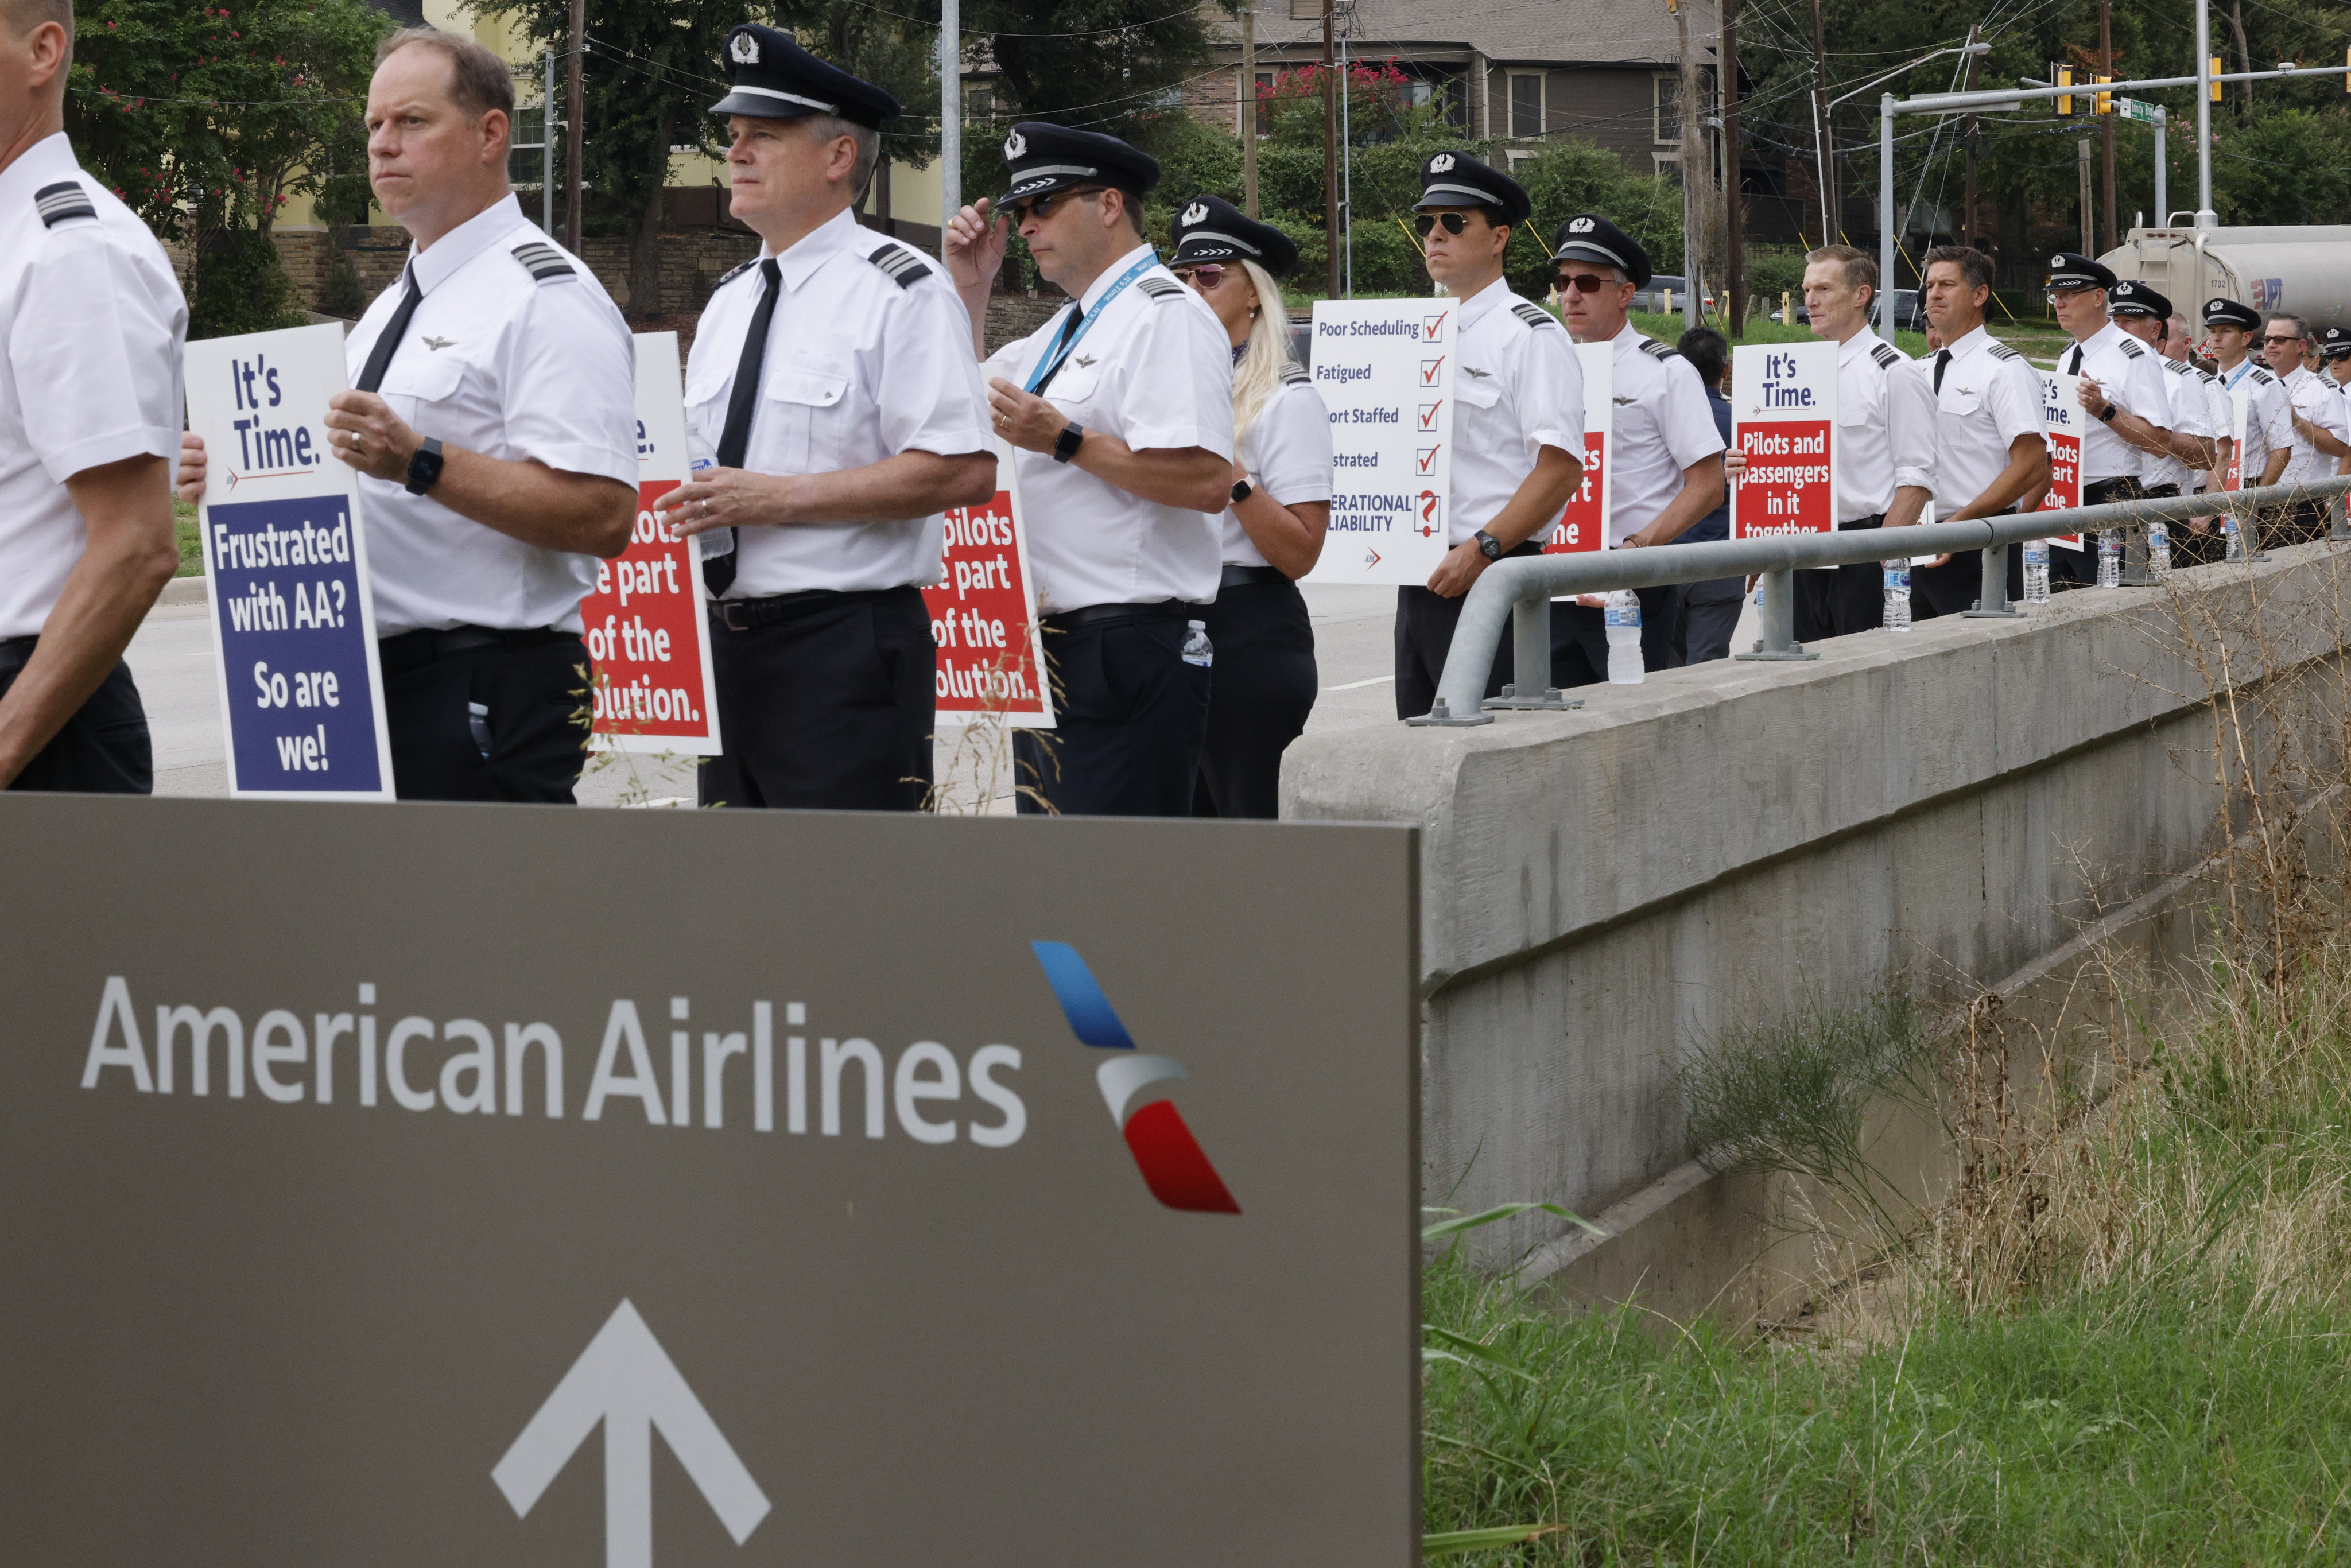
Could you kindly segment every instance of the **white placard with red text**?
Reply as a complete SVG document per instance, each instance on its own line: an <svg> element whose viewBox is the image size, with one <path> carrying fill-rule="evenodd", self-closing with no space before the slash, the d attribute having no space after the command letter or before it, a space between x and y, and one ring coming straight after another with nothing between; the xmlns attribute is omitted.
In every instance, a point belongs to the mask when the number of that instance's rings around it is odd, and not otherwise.
<svg viewBox="0 0 2351 1568"><path fill-rule="evenodd" d="M936 722L944 727L992 718L1012 727L1050 728L1055 721L1041 654L1033 579L1029 567L1016 470L1010 448L999 441L997 449L998 491L985 507L951 508L945 514L943 574L940 584L922 590L937 648L935 663Z"/></svg>
<svg viewBox="0 0 2351 1568"><path fill-rule="evenodd" d="M1443 298L1316 301L1313 307L1311 376L1330 416L1333 455L1332 490L1328 536L1319 561L1303 580L1310 582L1423 586L1448 551L1450 442L1458 329L1458 300Z"/></svg>
<svg viewBox="0 0 2351 1568"><path fill-rule="evenodd" d="M1613 426L1613 343L1575 344L1583 388L1585 426L1583 465L1579 488L1545 534L1542 553L1571 553L1605 549L1606 522L1612 499L1608 450Z"/></svg>
<svg viewBox="0 0 2351 1568"><path fill-rule="evenodd" d="M636 447L639 467L638 507L630 544L621 557L600 563L597 582L581 605L585 636L595 666L591 747L602 750L716 757L722 750L698 544L692 538L672 539L655 521L654 500L686 479L689 465L676 333L636 334Z"/></svg>
<svg viewBox="0 0 2351 1568"><path fill-rule="evenodd" d="M2081 452L2087 413L2079 402L2079 376L2041 371L2044 427L2050 450L2051 476L2049 488L2034 510L2074 508L2082 506ZM2085 547L2081 534L2053 536L2048 542L2077 551Z"/></svg>
<svg viewBox="0 0 2351 1568"><path fill-rule="evenodd" d="M2243 487L2243 459L2249 434L2251 402L2250 388L2241 385L2228 392L2231 411L2231 453L2221 488L2233 491Z"/></svg>
<svg viewBox="0 0 2351 1568"><path fill-rule="evenodd" d="M1837 526L1834 462L1839 343L1825 341L1737 346L1732 354L1733 450L1744 455L1746 466L1732 492L1729 538L1740 539L1834 531Z"/></svg>

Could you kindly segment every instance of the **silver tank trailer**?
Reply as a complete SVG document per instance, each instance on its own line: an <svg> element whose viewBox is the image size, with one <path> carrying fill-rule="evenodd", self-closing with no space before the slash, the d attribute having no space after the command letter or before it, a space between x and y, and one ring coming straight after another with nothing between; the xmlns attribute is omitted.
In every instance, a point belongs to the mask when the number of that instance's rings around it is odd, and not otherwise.
<svg viewBox="0 0 2351 1568"><path fill-rule="evenodd" d="M2168 297L2191 324L2200 326L2200 303L2215 297L2232 298L2261 311L2284 310L2305 317L2313 327L2351 324L2351 225L2279 225L2212 228L2132 228L2124 245L2099 257L2120 278L2142 280Z"/></svg>

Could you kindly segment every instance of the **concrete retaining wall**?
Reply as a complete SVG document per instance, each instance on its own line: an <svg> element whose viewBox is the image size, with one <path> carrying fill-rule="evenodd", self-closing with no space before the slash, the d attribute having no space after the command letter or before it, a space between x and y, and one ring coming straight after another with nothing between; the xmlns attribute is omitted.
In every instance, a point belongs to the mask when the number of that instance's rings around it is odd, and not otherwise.
<svg viewBox="0 0 2351 1568"><path fill-rule="evenodd" d="M1503 715L1481 728L1377 728L1301 737L1284 761L1285 817L1414 822L1424 830L1424 1188L1428 1202L1469 1209L1517 1198L1559 1201L1617 1233L1593 1247L1543 1217L1481 1233L1489 1260L1527 1253L1573 1297L1642 1296L1668 1312L1764 1310L1784 1296L1792 1266L1763 1222L1762 1183L1716 1179L1692 1164L1673 1065L1688 1040L1793 1006L1808 988L1833 998L1857 997L1897 971L1943 998L2000 988L2011 1016L2054 1035L2096 1029L2114 1008L2085 931L2161 970L2194 957L2213 853L2248 824L2225 820L2210 695L2225 662L2241 692L2292 700L2304 785L2335 767L2345 675L2339 643L2348 556L2316 545L2276 553L2266 564L2178 574L2172 591L2080 592L2015 622L1949 619L1825 643L1806 664L1720 663L1585 690L1582 712ZM1893 1120L1876 1149L1883 1168L1915 1196L1931 1187L1942 1158L1931 1127ZM2249 745L2257 760L2279 740L2247 701Z"/></svg>

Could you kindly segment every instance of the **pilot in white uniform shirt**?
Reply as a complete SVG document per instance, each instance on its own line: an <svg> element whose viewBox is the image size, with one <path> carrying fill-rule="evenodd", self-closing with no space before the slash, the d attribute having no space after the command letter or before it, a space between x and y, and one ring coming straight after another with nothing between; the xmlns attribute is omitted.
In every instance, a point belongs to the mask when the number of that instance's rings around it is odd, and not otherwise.
<svg viewBox="0 0 2351 1568"><path fill-rule="evenodd" d="M88 527L66 483L87 472L139 456L176 457L183 417L186 307L167 257L144 223L81 168L61 131L31 143L0 172L0 694L16 685L85 549ZM60 636L43 648L48 661L101 662L106 671L94 694L47 737L32 737L13 788L145 794L152 788L150 737L139 692L112 645L92 651ZM134 625L162 585L161 577L116 608ZM0 714L19 716L1 694Z"/></svg>
<svg viewBox="0 0 2351 1568"><path fill-rule="evenodd" d="M1932 491L1935 453L1933 393L1922 368L1865 325L1839 345L1836 400L1835 492L1839 529L1876 528L1882 526L1900 487ZM1882 624L1884 598L1881 569L1873 561L1797 574L1794 637L1801 643L1876 629Z"/></svg>

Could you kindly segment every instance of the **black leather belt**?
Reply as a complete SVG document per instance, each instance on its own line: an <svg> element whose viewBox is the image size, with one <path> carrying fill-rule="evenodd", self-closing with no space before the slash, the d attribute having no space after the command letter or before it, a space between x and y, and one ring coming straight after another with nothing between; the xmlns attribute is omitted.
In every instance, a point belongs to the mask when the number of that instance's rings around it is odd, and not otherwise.
<svg viewBox="0 0 2351 1568"><path fill-rule="evenodd" d="M1255 567L1228 563L1221 568L1219 590L1260 584L1287 582L1290 579L1278 569L1270 566Z"/></svg>
<svg viewBox="0 0 2351 1568"><path fill-rule="evenodd" d="M1041 623L1048 629L1066 632L1089 624L1117 620L1149 622L1190 619L1199 608L1175 599L1146 603L1123 603L1100 604L1041 616Z"/></svg>
<svg viewBox="0 0 2351 1568"><path fill-rule="evenodd" d="M873 600L899 590L859 591L811 590L766 597L715 600L709 603L709 618L728 631L742 632L769 625L821 606Z"/></svg>
<svg viewBox="0 0 2351 1568"><path fill-rule="evenodd" d="M22 669L31 657L38 639L37 635L0 639L0 674L12 674Z"/></svg>
<svg viewBox="0 0 2351 1568"><path fill-rule="evenodd" d="M2142 498L2173 498L2179 497L2180 493L2179 486L2175 484L2167 484L2161 486L2148 486L2144 490Z"/></svg>
<svg viewBox="0 0 2351 1568"><path fill-rule="evenodd" d="M1884 514L1874 514L1858 519L1839 523L1839 531L1878 528L1884 525Z"/></svg>
<svg viewBox="0 0 2351 1568"><path fill-rule="evenodd" d="M497 629L464 625L445 630L419 630L381 639L378 643L381 671L387 675L423 666L441 659L492 647L517 648L538 646L567 640L578 640L579 633L549 628Z"/></svg>
<svg viewBox="0 0 2351 1568"><path fill-rule="evenodd" d="M2098 505L2118 500L2130 500L2143 497L2139 481L2136 476L2123 476L2085 483L2083 489L2083 505Z"/></svg>

